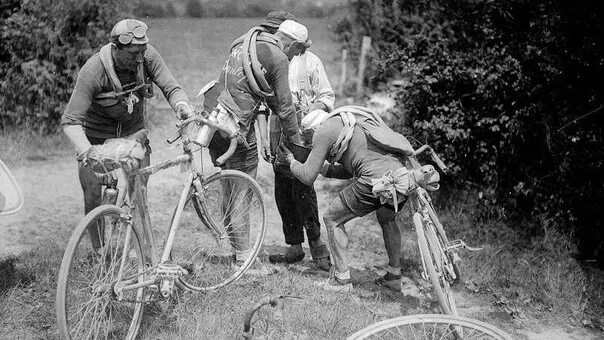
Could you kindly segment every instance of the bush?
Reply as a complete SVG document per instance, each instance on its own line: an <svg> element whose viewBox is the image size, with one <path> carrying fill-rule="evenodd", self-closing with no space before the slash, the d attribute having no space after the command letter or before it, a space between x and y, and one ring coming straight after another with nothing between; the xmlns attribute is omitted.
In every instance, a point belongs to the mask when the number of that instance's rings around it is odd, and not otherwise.
<svg viewBox="0 0 604 340"><path fill-rule="evenodd" d="M175 15L175 9L173 3L168 3L165 7L159 4L144 3L140 3L134 10L135 16L144 18L153 17L171 17Z"/></svg>
<svg viewBox="0 0 604 340"><path fill-rule="evenodd" d="M510 220L530 220L535 235L553 227L577 238L582 255L590 258L597 257L604 263L604 237L600 231L604 224L604 215L598 203L604 200L604 148L603 113L595 113L567 128L559 129L568 122L601 106L604 100L599 84L604 71L601 55L604 39L604 25L597 13L602 13L601 4L582 1L570 3L555 0L529 1L522 0L502 1L443 0L421 1L380 1L358 0L352 2L352 11L336 25L335 31L341 42L347 44L353 60L357 59L362 35L372 36L374 53L367 82L372 87L388 85L398 101L398 130L408 132L421 141L427 141L443 154L455 173L458 185L467 187L468 181L481 187L485 212L499 212ZM517 223L516 227L525 228L527 223Z"/></svg>
<svg viewBox="0 0 604 340"><path fill-rule="evenodd" d="M185 12L187 16L195 18L205 17L205 12L200 0L188 0L186 4L186 8Z"/></svg>
<svg viewBox="0 0 604 340"><path fill-rule="evenodd" d="M132 5L125 5L125 1L117 0L102 1L98 0L27 0L23 1L11 0L0 6L1 49L0 68L0 104L0 129L15 125L24 124L38 131L47 132L55 130L72 91L79 67L109 39L109 32L114 24L130 12Z"/></svg>

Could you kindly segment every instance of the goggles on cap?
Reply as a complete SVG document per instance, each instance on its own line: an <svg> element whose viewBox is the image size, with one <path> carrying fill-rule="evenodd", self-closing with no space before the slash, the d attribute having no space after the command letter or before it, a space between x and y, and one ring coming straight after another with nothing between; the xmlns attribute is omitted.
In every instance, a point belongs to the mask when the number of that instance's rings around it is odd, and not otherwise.
<svg viewBox="0 0 604 340"><path fill-rule="evenodd" d="M140 39L146 37L147 27L143 25L140 25L136 27L130 32L126 32L119 35L118 40L121 44L125 45L131 43L134 38Z"/></svg>

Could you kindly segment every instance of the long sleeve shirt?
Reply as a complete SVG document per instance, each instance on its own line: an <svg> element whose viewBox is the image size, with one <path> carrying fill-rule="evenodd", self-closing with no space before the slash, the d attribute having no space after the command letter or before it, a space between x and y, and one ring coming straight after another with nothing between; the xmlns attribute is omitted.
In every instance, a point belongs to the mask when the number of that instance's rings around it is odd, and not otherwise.
<svg viewBox="0 0 604 340"><path fill-rule="evenodd" d="M81 125L84 129L86 136L105 139L125 136L144 128L143 102L145 96L141 93L135 94L141 100L134 104L132 112L128 114L128 108L124 101L116 99L113 105L101 104L94 99L100 94L113 91L113 87L101 61L99 53L95 53L84 65L79 72L75 86L68 104L62 116L61 125ZM176 81L170 72L158 51L148 44L143 56L144 62L145 77L149 77L159 88L172 107L176 109L176 103L189 100L186 93ZM115 68L116 74L125 90L133 88L136 82L137 70L122 70Z"/></svg>
<svg viewBox="0 0 604 340"><path fill-rule="evenodd" d="M289 61L287 57L280 47L274 44L262 41L256 41L256 48L258 60L265 72L265 79L273 91L274 97L270 104L275 113L279 116L284 133L288 136L298 134L298 124L288 81ZM219 84L226 84L227 94L223 90L217 101L237 117L243 134L246 136L255 118L255 113L265 98L256 95L251 88L243 71L242 50L242 43L232 49L218 80Z"/></svg>
<svg viewBox="0 0 604 340"><path fill-rule="evenodd" d="M328 79L322 61L313 53L307 50L304 55L296 56L291 60L289 67L289 84L294 102L300 107L307 107L311 104L319 102L323 103L326 107L325 111L330 112L334 109L335 93Z"/></svg>

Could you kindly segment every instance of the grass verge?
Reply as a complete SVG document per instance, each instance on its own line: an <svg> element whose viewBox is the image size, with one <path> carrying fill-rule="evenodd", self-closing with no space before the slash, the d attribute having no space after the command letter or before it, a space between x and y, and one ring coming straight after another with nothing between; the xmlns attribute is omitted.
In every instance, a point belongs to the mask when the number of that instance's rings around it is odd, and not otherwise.
<svg viewBox="0 0 604 340"><path fill-rule="evenodd" d="M72 149L68 141L62 132L42 136L30 129L21 126L19 127L12 127L11 130L5 129L0 132L0 145L3 145L0 149L0 158L10 167L18 167L27 160L44 160L51 156L59 155L67 152Z"/></svg>
<svg viewBox="0 0 604 340"><path fill-rule="evenodd" d="M466 288L472 292L490 295L494 300L495 305L512 318L521 319L539 319L551 324L560 324L604 330L604 308L602 304L604 291L604 276L601 270L586 266L575 259L576 250L571 238L552 229L544 229L537 235L530 235L526 228L518 227L514 228L499 220L485 220L476 216L478 208L471 204L447 204L447 208L441 212L448 234L453 238L462 238L468 245L484 247L480 252L463 252L462 270L467 281ZM472 195L464 194L455 197L467 197Z"/></svg>

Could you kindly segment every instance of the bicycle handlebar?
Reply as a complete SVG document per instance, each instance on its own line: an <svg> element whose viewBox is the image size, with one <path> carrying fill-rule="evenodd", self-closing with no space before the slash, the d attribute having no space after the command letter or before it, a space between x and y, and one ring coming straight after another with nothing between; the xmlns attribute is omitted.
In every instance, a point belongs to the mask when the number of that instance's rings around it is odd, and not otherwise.
<svg viewBox="0 0 604 340"><path fill-rule="evenodd" d="M217 123L211 121L207 119L199 114L195 114L195 115L179 122L176 125L179 130L179 136L172 141L167 141L170 143L181 137L185 128L191 123L194 122L200 123L202 125L206 125L219 131L223 132L228 135L230 142L229 148L227 149L225 153L220 156L215 160L215 164L218 166L222 165L232 156L236 149L237 145L237 140L238 132L234 132Z"/></svg>
<svg viewBox="0 0 604 340"><path fill-rule="evenodd" d="M271 307L282 308L283 304L282 300L286 298L299 299L299 297L282 295L278 295L280 296L266 297L263 298L254 305L246 314L244 320L244 328L242 336L243 340L251 340L253 337L253 332L251 329L251 321L254 315L259 309L265 305L270 305Z"/></svg>
<svg viewBox="0 0 604 340"><path fill-rule="evenodd" d="M421 147L414 151L414 156L416 156L425 152L427 152L431 157L435 164L440 168L443 173L448 173L449 169L440 158L429 145L422 145Z"/></svg>

